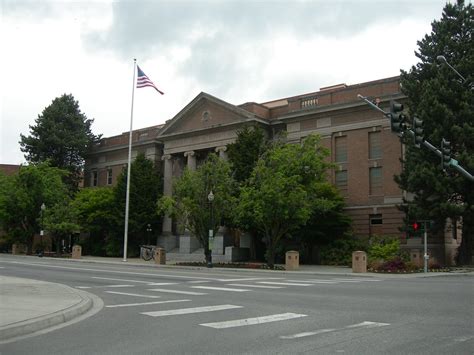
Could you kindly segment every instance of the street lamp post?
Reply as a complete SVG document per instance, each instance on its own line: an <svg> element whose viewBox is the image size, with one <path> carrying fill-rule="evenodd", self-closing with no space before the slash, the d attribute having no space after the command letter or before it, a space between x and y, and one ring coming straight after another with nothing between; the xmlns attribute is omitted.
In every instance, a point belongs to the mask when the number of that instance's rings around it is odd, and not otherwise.
<svg viewBox="0 0 474 355"><path fill-rule="evenodd" d="M152 231L151 224L148 223L147 226L147 230L146 228L147 234L147 245L150 245L150 236Z"/></svg>
<svg viewBox="0 0 474 355"><path fill-rule="evenodd" d="M213 216L213 205L214 195L212 191L212 189L208 195L208 199L210 206L210 225L208 237L208 250L209 256L207 265L208 269L213 267L212 262L212 253L214 237L213 232L213 227L214 223Z"/></svg>
<svg viewBox="0 0 474 355"><path fill-rule="evenodd" d="M46 205L43 203L42 202L41 209L41 213L40 211L41 217L41 221L40 240L40 249L38 255L40 257L44 256L43 255L43 244L44 226L44 212L46 209Z"/></svg>
<svg viewBox="0 0 474 355"><path fill-rule="evenodd" d="M469 86L471 90L474 90L474 86L472 83L468 83L467 79L462 75L447 61L446 57L442 55L438 55L436 59L437 59L438 63L439 61L442 65L443 63L445 64L461 79L461 83L464 84L468 85L468 88Z"/></svg>

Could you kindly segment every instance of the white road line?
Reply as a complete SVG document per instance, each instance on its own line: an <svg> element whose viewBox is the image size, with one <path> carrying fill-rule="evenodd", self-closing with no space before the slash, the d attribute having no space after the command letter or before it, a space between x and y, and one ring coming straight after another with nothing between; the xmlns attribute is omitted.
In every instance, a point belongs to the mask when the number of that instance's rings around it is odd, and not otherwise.
<svg viewBox="0 0 474 355"><path fill-rule="evenodd" d="M95 287L102 288L115 288L132 287L136 287L133 285L106 285L102 286L97 286Z"/></svg>
<svg viewBox="0 0 474 355"><path fill-rule="evenodd" d="M148 284L152 281L145 282L147 281L142 281L126 279L115 278L97 277L91 277L94 279L108 280L115 281L130 282L139 283Z"/></svg>
<svg viewBox="0 0 474 355"><path fill-rule="evenodd" d="M345 327L346 329L361 328L372 328L386 326L391 325L388 323L380 323L368 321L365 321L357 324L351 325Z"/></svg>
<svg viewBox="0 0 474 355"><path fill-rule="evenodd" d="M89 289L93 287L85 286L76 286L76 288L81 289Z"/></svg>
<svg viewBox="0 0 474 355"><path fill-rule="evenodd" d="M336 284L337 282L333 280L294 280L296 281L290 280L285 280L288 282L295 283L299 282L315 284Z"/></svg>
<svg viewBox="0 0 474 355"><path fill-rule="evenodd" d="M184 299L182 300L175 300L161 301L147 302L141 303L121 304L112 305L104 306L107 308L128 307L137 306L149 305L158 304L172 303L183 302L191 301L192 300Z"/></svg>
<svg viewBox="0 0 474 355"><path fill-rule="evenodd" d="M15 261L7 261L1 260L0 262L3 263L13 264L28 265L36 267L54 268L61 269L66 269L78 271L86 271L108 273L128 275L135 275L144 276L159 277L187 279L207 280L214 281L221 281L223 280L213 277L205 277L191 276L177 275L173 273L164 274L154 273L137 272L123 271L102 269L98 268L98 269L91 268L75 267L61 266L49 264L42 262L30 263Z"/></svg>
<svg viewBox="0 0 474 355"><path fill-rule="evenodd" d="M246 292L251 290L243 289L228 288L218 287L200 286L191 286L191 288L203 289L214 290L222 291L235 292Z"/></svg>
<svg viewBox="0 0 474 355"><path fill-rule="evenodd" d="M228 286L248 287L251 288L258 288L275 289L280 289L285 287L277 286L270 286L260 285L242 284L228 284Z"/></svg>
<svg viewBox="0 0 474 355"><path fill-rule="evenodd" d="M278 314L267 316L251 318L235 320L219 322L207 323L199 324L199 325L213 328L218 329L222 329L243 326L261 324L266 323L293 319L298 318L304 317L308 316L303 314L287 313Z"/></svg>
<svg viewBox="0 0 474 355"><path fill-rule="evenodd" d="M140 313L142 314L154 317L174 315L179 315L197 313L216 311L225 310L229 309L242 308L242 306L230 305L220 305L216 306L209 306L190 308L179 309L163 311L146 312Z"/></svg>
<svg viewBox="0 0 474 355"><path fill-rule="evenodd" d="M366 321L360 323L347 326L337 329L322 329L311 332L306 332L294 334L293 335L281 336L278 338L283 339L293 339L310 336L326 333L332 332L349 330L350 329L363 328L367 329L385 326L391 325L388 323L381 323Z"/></svg>
<svg viewBox="0 0 474 355"><path fill-rule="evenodd" d="M356 279L343 279L333 278L333 280L342 282L343 281L350 281L367 282L378 282L383 280L377 279L364 279L360 278Z"/></svg>
<svg viewBox="0 0 474 355"><path fill-rule="evenodd" d="M161 298L161 296L149 295L138 294L132 293L128 293L112 291L105 291L105 293L130 296L146 298L150 298L154 299Z"/></svg>
<svg viewBox="0 0 474 355"><path fill-rule="evenodd" d="M206 293L193 292L189 291L174 290L166 289L149 289L148 291L160 292L167 293L185 294L188 295L206 295Z"/></svg>
<svg viewBox="0 0 474 355"><path fill-rule="evenodd" d="M198 281L189 281L186 283L197 283L195 284L200 283L207 283L211 281L200 280L196 280Z"/></svg>
<svg viewBox="0 0 474 355"><path fill-rule="evenodd" d="M311 332L305 332L292 335L285 336L281 336L278 338L283 339L292 339L310 336L320 334L336 331L336 329L323 329L319 330Z"/></svg>
<svg viewBox="0 0 474 355"><path fill-rule="evenodd" d="M313 286L313 284L304 283L300 283L280 282L272 282L262 281L257 283L262 284L276 285L289 286Z"/></svg>
<svg viewBox="0 0 474 355"><path fill-rule="evenodd" d="M227 279L219 279L216 281L229 282L235 282L246 281L265 280L279 280L284 278L272 277L255 277L253 278L245 278Z"/></svg>
<svg viewBox="0 0 474 355"><path fill-rule="evenodd" d="M179 283L163 282L161 283L148 283L149 286L159 286L174 285L178 284Z"/></svg>

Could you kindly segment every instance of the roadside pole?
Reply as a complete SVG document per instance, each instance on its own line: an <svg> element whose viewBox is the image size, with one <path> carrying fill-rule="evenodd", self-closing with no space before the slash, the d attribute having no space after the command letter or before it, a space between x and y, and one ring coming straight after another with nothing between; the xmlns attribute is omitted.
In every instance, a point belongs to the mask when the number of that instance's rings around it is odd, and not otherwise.
<svg viewBox="0 0 474 355"><path fill-rule="evenodd" d="M424 223L424 273L427 273L428 271L428 261L429 257L427 251L427 221L423 221Z"/></svg>

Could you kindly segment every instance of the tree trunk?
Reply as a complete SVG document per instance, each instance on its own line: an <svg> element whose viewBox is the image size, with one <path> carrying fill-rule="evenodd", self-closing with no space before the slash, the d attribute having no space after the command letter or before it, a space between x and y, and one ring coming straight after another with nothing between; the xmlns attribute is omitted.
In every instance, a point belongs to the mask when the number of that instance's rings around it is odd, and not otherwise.
<svg viewBox="0 0 474 355"><path fill-rule="evenodd" d="M270 236L266 235L265 238L267 249L266 253L267 265L268 265L270 269L274 269L275 257L274 242L273 244L272 236Z"/></svg>

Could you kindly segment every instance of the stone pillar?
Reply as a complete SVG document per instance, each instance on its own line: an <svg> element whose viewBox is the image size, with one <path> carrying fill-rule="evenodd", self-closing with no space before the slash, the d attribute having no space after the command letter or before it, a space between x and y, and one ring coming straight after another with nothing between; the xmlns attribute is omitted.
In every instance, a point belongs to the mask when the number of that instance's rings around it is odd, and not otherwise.
<svg viewBox="0 0 474 355"><path fill-rule="evenodd" d="M227 146L220 146L215 148L215 152L219 154L219 158L224 159L222 160L227 160L227 155L226 150L227 152Z"/></svg>
<svg viewBox="0 0 474 355"><path fill-rule="evenodd" d="M72 249L72 259L81 259L82 251L82 247L79 245L74 245Z"/></svg>
<svg viewBox="0 0 474 355"><path fill-rule="evenodd" d="M164 196L172 196L172 171L173 163L172 156L168 154L169 155L163 155L162 159L164 162L164 185L163 192ZM172 219L168 216L164 216L163 220L163 224L162 235L172 235Z"/></svg>
<svg viewBox="0 0 474 355"><path fill-rule="evenodd" d="M193 151L189 151L184 153L184 156L187 157L187 165L188 169L192 171L196 170L196 159L195 152Z"/></svg>
<svg viewBox="0 0 474 355"><path fill-rule="evenodd" d="M352 253L352 272L355 273L366 273L367 271L367 256L365 252L363 251L356 251Z"/></svg>

